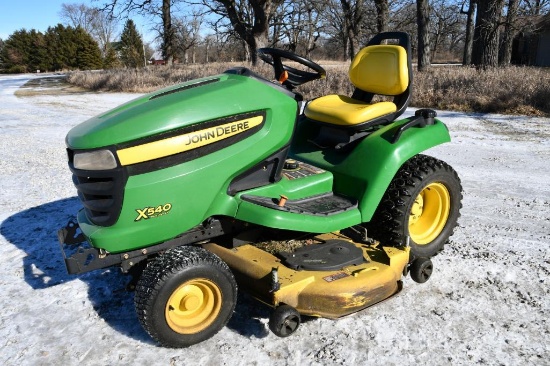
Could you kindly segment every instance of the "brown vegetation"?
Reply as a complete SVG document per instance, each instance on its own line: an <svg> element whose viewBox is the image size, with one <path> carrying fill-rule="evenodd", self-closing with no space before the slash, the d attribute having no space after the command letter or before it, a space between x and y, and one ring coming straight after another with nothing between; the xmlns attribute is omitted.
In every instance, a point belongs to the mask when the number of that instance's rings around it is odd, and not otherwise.
<svg viewBox="0 0 550 366"><path fill-rule="evenodd" d="M550 116L550 69L527 67L511 67L490 69L481 71L474 68L459 66L434 66L428 72L415 72L413 99L410 106L461 111ZM215 63L216 64L169 67L150 67L145 69L86 72L74 72L68 75L68 82L92 90L134 92L148 92L177 83L196 78L220 73L239 64ZM350 95L352 91L347 74L347 64L331 62L326 64L322 63L327 69L327 78L303 85L298 90L307 100L331 93ZM265 65L260 65L253 70L269 78L273 77L271 69Z"/></svg>

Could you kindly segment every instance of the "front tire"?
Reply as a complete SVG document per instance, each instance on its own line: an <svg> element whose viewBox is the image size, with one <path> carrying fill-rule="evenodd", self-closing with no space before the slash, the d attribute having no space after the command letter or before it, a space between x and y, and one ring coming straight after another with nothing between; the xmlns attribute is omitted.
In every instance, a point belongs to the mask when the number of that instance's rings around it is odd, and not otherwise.
<svg viewBox="0 0 550 366"><path fill-rule="evenodd" d="M227 265L217 256L201 248L188 246L173 248L151 261L144 270L136 288L135 301L136 311L140 322L151 337L165 347L187 347L205 340L213 336L226 325L233 313L235 307L237 294L237 285L233 276Z"/></svg>
<svg viewBox="0 0 550 366"><path fill-rule="evenodd" d="M406 238L410 236L411 259L422 257L429 258L441 251L456 227L462 205L462 189L460 180L454 169L447 164L435 158L423 155L416 155L405 163L394 177L372 219L366 226L370 235L384 245L397 246L402 246L406 244Z"/></svg>

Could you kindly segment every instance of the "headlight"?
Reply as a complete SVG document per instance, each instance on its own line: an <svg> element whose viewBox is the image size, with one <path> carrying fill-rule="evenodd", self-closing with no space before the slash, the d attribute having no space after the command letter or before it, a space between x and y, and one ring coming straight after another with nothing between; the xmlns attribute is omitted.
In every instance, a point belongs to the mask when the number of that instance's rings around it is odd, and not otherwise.
<svg viewBox="0 0 550 366"><path fill-rule="evenodd" d="M95 150L97 151L75 153L74 155L73 162L74 168L84 170L104 170L113 169L117 167L117 163L115 158L112 152L108 150Z"/></svg>

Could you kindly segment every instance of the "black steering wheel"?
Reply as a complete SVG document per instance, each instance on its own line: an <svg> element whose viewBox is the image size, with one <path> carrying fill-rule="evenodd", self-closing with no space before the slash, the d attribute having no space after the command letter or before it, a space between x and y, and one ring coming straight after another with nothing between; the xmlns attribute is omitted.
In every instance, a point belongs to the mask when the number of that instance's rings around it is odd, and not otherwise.
<svg viewBox="0 0 550 366"><path fill-rule="evenodd" d="M326 76L326 72L324 68L312 61L289 51L272 48L260 48L257 52L259 57L265 62L273 66L275 74L275 79L280 81L282 76L285 71L288 73L288 78L281 83L291 90L296 87L310 81L323 78ZM284 58L296 62L316 72L310 72L283 65L281 58Z"/></svg>

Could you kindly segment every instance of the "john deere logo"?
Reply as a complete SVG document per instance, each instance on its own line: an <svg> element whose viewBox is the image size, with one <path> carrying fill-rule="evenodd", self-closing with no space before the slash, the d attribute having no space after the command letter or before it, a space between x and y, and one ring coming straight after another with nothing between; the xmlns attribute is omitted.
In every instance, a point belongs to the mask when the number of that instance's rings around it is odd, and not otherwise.
<svg viewBox="0 0 550 366"><path fill-rule="evenodd" d="M186 145L196 145L200 144L200 146L205 145L201 142L206 142L208 143L223 139L230 136L243 132L251 128L250 121L246 120L247 121L240 121L231 123L217 127L203 130L194 133L183 135L187 140ZM213 139L214 141L207 142Z"/></svg>
<svg viewBox="0 0 550 366"><path fill-rule="evenodd" d="M143 162L165 157L201 147L230 137L244 132L259 125L263 122L264 116L257 116L216 126L193 132L160 140L119 150L117 154L122 165L124 166Z"/></svg>
<svg viewBox="0 0 550 366"><path fill-rule="evenodd" d="M146 220L152 218L158 217L166 214L171 210L172 206L170 203L166 203L168 204L161 205L154 207L146 207L142 209L135 209L138 214L138 215L134 221L139 221L143 219Z"/></svg>

